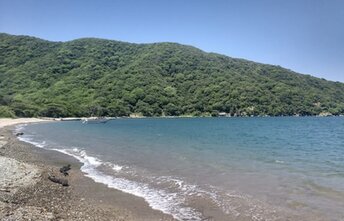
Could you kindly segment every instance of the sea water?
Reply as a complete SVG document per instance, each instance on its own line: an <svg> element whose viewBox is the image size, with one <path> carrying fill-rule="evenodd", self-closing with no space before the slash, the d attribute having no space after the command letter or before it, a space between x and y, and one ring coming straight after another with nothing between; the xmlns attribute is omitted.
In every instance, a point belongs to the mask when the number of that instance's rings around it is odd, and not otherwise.
<svg viewBox="0 0 344 221"><path fill-rule="evenodd" d="M25 135L19 138L43 148L55 150L74 157L83 163L81 170L96 182L104 183L110 188L114 188L144 198L151 207L173 216L179 220L201 220L210 214L222 213L219 219L258 220L344 220L344 117L323 118L311 117L277 117L275 118L184 118L164 119L160 118L132 119L116 119L103 124L83 124L79 122L57 122L19 126L17 130L23 131Z"/></svg>

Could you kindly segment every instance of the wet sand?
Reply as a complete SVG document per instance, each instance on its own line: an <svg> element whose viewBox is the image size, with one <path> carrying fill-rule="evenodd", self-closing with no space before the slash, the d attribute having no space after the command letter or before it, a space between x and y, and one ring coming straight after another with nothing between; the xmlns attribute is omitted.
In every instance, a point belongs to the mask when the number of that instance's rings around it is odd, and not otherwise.
<svg viewBox="0 0 344 221"><path fill-rule="evenodd" d="M108 188L102 184L96 183L92 180L84 176L80 169L81 164L73 158L57 152L41 149L32 145L18 140L13 133L14 126L10 126L9 120L5 120L8 122L0 124L0 163L7 164L11 162L11 167L6 168L7 172L0 175L0 216L0 220L130 220L175 220L170 216L149 207L148 203L144 199L113 189ZM52 182L47 178L52 175L68 180L69 186L65 187L59 184ZM60 173L59 168L70 163L72 169L69 171L69 175L65 177ZM17 179L19 175L22 178L25 173L25 179ZM14 123L23 123L23 120L18 120ZM6 185L1 180L6 180ZM38 122L34 120L29 122Z"/></svg>

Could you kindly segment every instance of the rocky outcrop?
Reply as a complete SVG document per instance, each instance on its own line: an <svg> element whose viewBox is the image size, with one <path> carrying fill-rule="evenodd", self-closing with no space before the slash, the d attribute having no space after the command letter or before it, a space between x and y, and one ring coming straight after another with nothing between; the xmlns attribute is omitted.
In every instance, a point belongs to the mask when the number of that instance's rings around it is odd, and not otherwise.
<svg viewBox="0 0 344 221"><path fill-rule="evenodd" d="M64 166L60 168L60 173L64 174L64 176L68 176L69 175L68 172L71 168L71 165L69 164L66 166Z"/></svg>
<svg viewBox="0 0 344 221"><path fill-rule="evenodd" d="M61 184L63 186L69 186L68 181L67 179L61 178L56 177L52 175L49 175L48 178L49 180L55 183Z"/></svg>

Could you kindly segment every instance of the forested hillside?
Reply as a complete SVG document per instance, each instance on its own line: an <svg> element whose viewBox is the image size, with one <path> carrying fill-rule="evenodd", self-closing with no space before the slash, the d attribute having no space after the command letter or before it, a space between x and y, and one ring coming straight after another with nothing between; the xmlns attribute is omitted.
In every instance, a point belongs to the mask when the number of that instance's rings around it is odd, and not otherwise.
<svg viewBox="0 0 344 221"><path fill-rule="evenodd" d="M14 116L25 117L38 116L57 117L99 115L104 116L127 116L132 113L138 113L147 116L192 115L217 115L220 111L238 115L314 115L327 112L337 115L344 114L344 84L299 74L281 67L262 64L212 53L207 53L193 47L172 43L136 44L91 38L79 39L67 42L51 42L31 37L0 34L0 116Z"/></svg>

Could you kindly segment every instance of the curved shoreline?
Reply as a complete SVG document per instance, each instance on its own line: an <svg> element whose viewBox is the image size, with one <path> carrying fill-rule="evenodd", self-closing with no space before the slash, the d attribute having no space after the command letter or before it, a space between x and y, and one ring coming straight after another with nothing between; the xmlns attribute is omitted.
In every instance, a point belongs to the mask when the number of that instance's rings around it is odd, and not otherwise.
<svg viewBox="0 0 344 221"><path fill-rule="evenodd" d="M36 220L126 220L175 220L170 216L149 207L148 203L143 199L124 192L106 187L104 184L96 183L91 179L87 177L80 171L81 163L74 158L61 153L36 147L33 145L18 140L13 134L14 124L28 123L45 122L47 120L35 119L23 119L7 120L0 119L0 131L3 138L7 141L0 150L0 154L7 159L14 159L19 162L38 168L40 172L35 184L27 186L20 186L18 193L9 196L5 199L0 197L0 220L7 219L23 220L29 218ZM50 174L54 174L58 176L60 167L71 163L72 169L68 178L70 187L63 187L47 179ZM15 207L11 202L16 201ZM37 214L44 214L38 217Z"/></svg>
<svg viewBox="0 0 344 221"><path fill-rule="evenodd" d="M35 123L46 122L50 122L53 121L49 119L31 118L14 118L16 119L8 118L0 118L0 129L4 127L11 126L18 124Z"/></svg>
<svg viewBox="0 0 344 221"><path fill-rule="evenodd" d="M48 186L44 191L50 191L53 187L51 182L47 182L47 175L51 172L59 175L59 168L64 165L71 164L72 170L68 179L71 183L71 188L67 188L68 194L62 197L58 195L62 193L47 194L46 197L53 197L59 200L64 204L69 205L68 214L63 213L67 210L61 208L51 214L57 214L68 220L101 220L174 220L171 216L162 213L158 207L156 211L144 200L145 196L141 198L126 192L127 185L123 188L116 186L109 186L104 182L97 183L97 177L91 177L81 168L87 164L83 160L79 161L73 156L53 150L53 148L59 144L48 145L48 149L40 148L39 144L44 138L36 143L29 144L18 140L14 135L13 127L4 129L4 137L1 129L0 138L5 137L10 141L4 151L0 150L0 154L4 153L9 157L32 164L43 170L39 183ZM283 220L328 220L325 214L314 210L315 212L298 213L298 209L303 207L307 209L305 204L298 204L297 200L280 209L272 204L261 204L251 203L251 198L248 198L249 205L242 200L247 201L246 198L241 197L236 201L230 200L230 206L237 205L241 209L239 214L236 210L224 210L219 212L218 208L223 204L213 205L218 200L208 201L204 198L200 199L192 198L189 205L201 213L200 219L205 220L253 220L257 219L264 220ZM239 216L242 211L250 211L249 216L233 218L233 216ZM45 130L54 136L63 131L53 133L54 129L47 129L40 131L43 135ZM23 136L22 138L29 138L34 130L23 130L27 137ZM195 220L192 218L174 217L179 220ZM271 216L259 215L266 212L272 211ZM78 214L74 215L74 207L78 208ZM0 199L0 221L1 219L1 207L3 206ZM82 214L84 213L93 218L88 219ZM230 199L237 199L238 197L234 195ZM256 208L258 213L252 214ZM74 135L70 138L75 138L79 135ZM92 214L83 211L93 211ZM93 208L86 207L85 203ZM37 206L36 201L32 205ZM29 198L35 197L30 194ZM61 191L67 189L62 187ZM98 142L93 145L97 146ZM336 209L335 213L340 210ZM111 213L116 210L115 214ZM40 125L44 127L48 125ZM116 179L115 183L119 183ZM158 199L157 203L161 203ZM101 212L97 211L100 208Z"/></svg>

